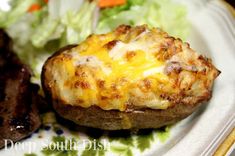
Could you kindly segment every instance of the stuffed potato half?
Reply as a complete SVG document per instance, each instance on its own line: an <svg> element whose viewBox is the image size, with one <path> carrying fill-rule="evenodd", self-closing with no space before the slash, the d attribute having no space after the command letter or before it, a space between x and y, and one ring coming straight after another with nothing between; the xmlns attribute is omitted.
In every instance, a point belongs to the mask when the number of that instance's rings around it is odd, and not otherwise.
<svg viewBox="0 0 235 156"><path fill-rule="evenodd" d="M131 27L126 25L121 25L112 32L105 34L95 35L91 35L83 42L78 45L70 45L59 50L46 61L43 67L42 74L42 85L46 95L56 110L61 116L74 122L80 125L110 130L138 128L156 128L173 123L189 115L200 105L211 98L213 82L220 72L212 65L211 60L195 52L190 48L189 44L181 41L156 28L149 28L145 25L135 27Z"/></svg>

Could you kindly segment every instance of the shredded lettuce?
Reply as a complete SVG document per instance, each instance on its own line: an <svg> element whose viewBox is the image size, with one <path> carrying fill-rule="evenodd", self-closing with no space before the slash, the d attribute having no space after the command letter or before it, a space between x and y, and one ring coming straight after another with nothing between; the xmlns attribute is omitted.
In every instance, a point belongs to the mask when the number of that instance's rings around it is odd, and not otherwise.
<svg viewBox="0 0 235 156"><path fill-rule="evenodd" d="M63 1L51 0L52 4L50 5L49 6L49 14L41 23L41 24L36 27L34 32L31 38L31 42L35 47L40 48L44 47L49 41L54 40L60 40L58 47L61 47L67 44L71 44L78 43L85 39L88 35L92 33L92 26L93 22L92 18L96 5L93 1L92 3L85 1L82 3L80 7L74 7L73 2L69 5ZM66 7L66 10L63 6L63 3ZM72 0L69 1L75 1L75 3L78 1ZM56 8L51 8L54 7Z"/></svg>
<svg viewBox="0 0 235 156"><path fill-rule="evenodd" d="M51 41L52 36L54 36L55 32L56 29L59 24L59 21L57 20L53 20L48 17L47 17L43 20L42 24L37 27L34 32L31 38L32 44L36 47L43 47L50 39Z"/></svg>
<svg viewBox="0 0 235 156"><path fill-rule="evenodd" d="M17 1L20 3L12 3L12 9L8 12L4 12L4 14L0 14L1 19L0 20L0 28L5 28L13 40L14 42L14 48L17 53L24 62L30 65L33 70L35 75L32 79L32 81L40 84L40 78L41 68L45 60L54 52L60 48L68 44L77 44L83 40L89 35L93 32L93 18L96 7L96 2L90 2L86 0L50 0L48 5L43 4L41 9L31 13L27 12L28 8L35 3L41 4L43 0L25 0L23 1Z"/></svg>
<svg viewBox="0 0 235 156"><path fill-rule="evenodd" d="M187 19L187 12L186 7L179 4L174 3L169 0L149 0L145 1L141 0L128 0L126 4L122 6L112 8L108 8L101 11L101 16L95 33L104 33L108 32L112 30L121 24L136 25L146 24L152 27L158 27L169 33L170 35L178 37L184 40L187 38L189 31L189 23Z"/></svg>
<svg viewBox="0 0 235 156"><path fill-rule="evenodd" d="M11 2L12 8L10 11L5 12L0 10L0 27L2 27L6 28L12 24L13 24L21 17L26 13L29 7L30 6L37 0L26 0L22 1L18 0L19 1L13 1Z"/></svg>
<svg viewBox="0 0 235 156"><path fill-rule="evenodd" d="M90 3L87 1L85 1L82 5L80 10L77 12L73 12L69 11L62 17L61 22L66 28L66 40L69 44L78 43L85 39L87 36L91 34L93 30L92 25L93 27L93 16L96 6L96 4L94 3Z"/></svg>

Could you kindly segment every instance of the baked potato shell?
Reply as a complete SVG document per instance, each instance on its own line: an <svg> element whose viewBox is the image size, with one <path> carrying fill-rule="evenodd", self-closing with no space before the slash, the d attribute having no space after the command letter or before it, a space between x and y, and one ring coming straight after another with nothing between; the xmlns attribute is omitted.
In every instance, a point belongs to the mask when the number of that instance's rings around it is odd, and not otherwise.
<svg viewBox="0 0 235 156"><path fill-rule="evenodd" d="M48 81L51 78L46 74L48 69L49 71L51 67L47 65L50 59L58 55L64 51L72 48L78 45L69 45L63 48L62 48L51 56L45 63L43 67L41 77L43 90L44 90L47 100L52 103L55 110L59 115L66 119L70 120L79 125L84 126L98 128L106 130L136 129L153 128L157 128L174 123L188 116L198 108L202 103L193 104L189 104L181 103L174 105L167 109L163 109L139 108L132 106L134 105L129 105L126 111L112 110L104 110L96 106L93 106L86 108L64 104L60 99L52 99Z"/></svg>

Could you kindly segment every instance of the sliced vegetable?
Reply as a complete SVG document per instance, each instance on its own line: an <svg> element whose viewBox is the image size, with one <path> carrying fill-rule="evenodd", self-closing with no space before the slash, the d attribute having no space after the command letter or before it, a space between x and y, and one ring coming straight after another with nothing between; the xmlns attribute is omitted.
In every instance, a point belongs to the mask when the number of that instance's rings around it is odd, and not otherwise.
<svg viewBox="0 0 235 156"><path fill-rule="evenodd" d="M126 0L99 0L99 3L98 4L100 8L111 7L117 6L118 5L122 5L126 3Z"/></svg>
<svg viewBox="0 0 235 156"><path fill-rule="evenodd" d="M39 4L35 3L36 4L32 4L28 10L28 12L32 12L37 11L41 9L41 6Z"/></svg>

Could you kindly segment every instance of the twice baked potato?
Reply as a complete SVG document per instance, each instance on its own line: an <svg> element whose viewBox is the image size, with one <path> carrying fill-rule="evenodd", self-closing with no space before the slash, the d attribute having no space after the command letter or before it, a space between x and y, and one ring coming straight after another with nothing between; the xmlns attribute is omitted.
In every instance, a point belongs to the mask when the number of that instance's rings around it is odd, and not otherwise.
<svg viewBox="0 0 235 156"><path fill-rule="evenodd" d="M71 45L61 49L53 55L45 62L42 72L42 84L45 94L52 103L59 115L80 125L109 130L127 129L156 128L173 123L188 116L200 105L211 98L213 82L220 72L212 65L211 60L206 58L192 50L188 43L184 43L180 40L170 36L165 32L159 29L153 28L149 28L145 25L133 27L122 25L112 32L106 34L94 35L90 35L85 41L78 45Z"/></svg>

